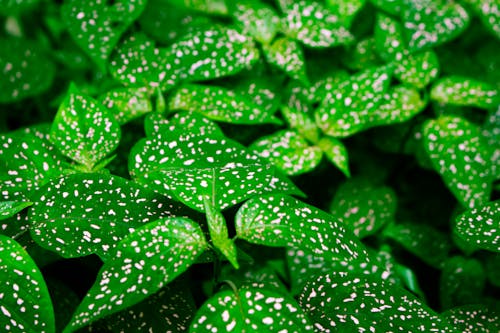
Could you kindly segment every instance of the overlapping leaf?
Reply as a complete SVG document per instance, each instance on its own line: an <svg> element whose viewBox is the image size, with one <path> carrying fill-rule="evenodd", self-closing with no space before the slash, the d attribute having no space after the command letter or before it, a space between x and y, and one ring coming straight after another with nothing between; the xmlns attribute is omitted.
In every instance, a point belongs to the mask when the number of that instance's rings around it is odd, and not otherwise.
<svg viewBox="0 0 500 333"><path fill-rule="evenodd" d="M483 304L473 304L457 307L449 310L441 314L440 317L444 320L448 321L458 332L469 333L487 333L500 331L500 312Z"/></svg>
<svg viewBox="0 0 500 333"><path fill-rule="evenodd" d="M3 220L12 217L19 212L33 204L32 202L12 201L0 201L0 220Z"/></svg>
<svg viewBox="0 0 500 333"><path fill-rule="evenodd" d="M258 0L248 0L244 1L234 2L231 14L237 23L242 26L243 33L250 35L258 41L264 44L269 44L278 32L280 28L280 18L272 7Z"/></svg>
<svg viewBox="0 0 500 333"><path fill-rule="evenodd" d="M377 53L375 40L372 36L361 40L356 44L346 50L342 57L342 63L348 68L352 70L362 70L371 67L376 67L381 65L380 57Z"/></svg>
<svg viewBox="0 0 500 333"><path fill-rule="evenodd" d="M271 45L264 48L264 53L268 62L271 64L276 66L281 69L293 79L295 79L308 86L309 82L307 76L303 51L299 43L293 40L284 37L276 39Z"/></svg>
<svg viewBox="0 0 500 333"><path fill-rule="evenodd" d="M109 91L105 94L99 97L99 102L107 108L110 114L112 114L118 123L122 125L128 122L152 111L152 105L149 94L144 89L138 88L118 88Z"/></svg>
<svg viewBox="0 0 500 333"><path fill-rule="evenodd" d="M435 100L439 102L454 105L474 106L479 108L483 108L487 109L497 107L500 103L500 92L493 86L487 83L476 80L463 77L453 76L449 76L439 79L433 86L431 92L431 99Z"/></svg>
<svg viewBox="0 0 500 333"><path fill-rule="evenodd" d="M324 137L320 139L317 145L324 153L328 160L334 164L346 177L350 178L350 173L348 155L347 149L341 141L334 138L328 136L324 136Z"/></svg>
<svg viewBox="0 0 500 333"><path fill-rule="evenodd" d="M197 112L191 112L178 112L169 118L165 118L161 113L152 113L146 117L144 123L146 135L150 137L155 137L159 134L166 134L170 132L199 135L224 136L217 124Z"/></svg>
<svg viewBox="0 0 500 333"><path fill-rule="evenodd" d="M345 26L349 27L354 19L357 13L362 9L366 2L366 0L327 0L326 3L327 8L331 10L334 14L338 16L340 20Z"/></svg>
<svg viewBox="0 0 500 333"><path fill-rule="evenodd" d="M470 4L479 16L483 24L494 34L500 39L500 3L496 0L467 0L466 3Z"/></svg>

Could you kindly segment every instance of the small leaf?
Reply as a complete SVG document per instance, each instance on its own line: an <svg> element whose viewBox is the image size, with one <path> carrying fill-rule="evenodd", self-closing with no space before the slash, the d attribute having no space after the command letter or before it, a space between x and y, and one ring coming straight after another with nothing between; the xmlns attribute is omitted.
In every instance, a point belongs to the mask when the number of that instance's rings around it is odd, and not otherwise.
<svg viewBox="0 0 500 333"><path fill-rule="evenodd" d="M498 90L490 84L475 80L456 76L451 76L442 78L434 84L431 90L431 99L443 103L454 105L473 106L488 109L500 105L500 94Z"/></svg>
<svg viewBox="0 0 500 333"><path fill-rule="evenodd" d="M343 184L339 187L331 204L329 210L333 216L343 221L347 228L353 231L355 235L361 238L374 234L383 226L394 221L397 204L397 196L391 188L384 186L377 187L361 179L351 179Z"/></svg>
<svg viewBox="0 0 500 333"><path fill-rule="evenodd" d="M341 59L343 64L347 67L352 70L363 70L372 67L376 67L382 64L376 50L375 38L371 37L369 38L364 38L354 45L346 50Z"/></svg>
<svg viewBox="0 0 500 333"><path fill-rule="evenodd" d="M320 134L318 127L314 121L308 113L286 106L281 106L281 113L285 119L288 124L290 128L297 130L299 134L311 142L314 143L318 142Z"/></svg>
<svg viewBox="0 0 500 333"><path fill-rule="evenodd" d="M273 65L281 69L293 79L296 79L305 85L309 85L309 81L307 77L304 54L300 44L293 40L286 38L277 38L270 46L264 46L264 53L268 62Z"/></svg>
<svg viewBox="0 0 500 333"><path fill-rule="evenodd" d="M404 4L404 2L400 0L370 0L371 3L376 7L394 16L399 16L400 13Z"/></svg>
<svg viewBox="0 0 500 333"><path fill-rule="evenodd" d="M486 249L491 251L500 252L500 230L499 226L500 218L500 200L497 200L472 209L464 213L457 217L454 232L456 233L468 243L483 249Z"/></svg>
<svg viewBox="0 0 500 333"><path fill-rule="evenodd" d="M219 292L206 301L198 311L195 316L191 324L190 332L212 332L222 330L225 332L262 332L266 331L273 332L288 332L293 333L312 332L313 328L306 316L293 298L285 296L273 290L267 290L254 287L252 288L243 288L236 291L231 290Z"/></svg>
<svg viewBox="0 0 500 333"><path fill-rule="evenodd" d="M457 307L449 310L441 314L440 317L444 320L448 321L458 332L469 333L487 333L500 331L500 312L492 308L487 307L485 304L473 304Z"/></svg>
<svg viewBox="0 0 500 333"><path fill-rule="evenodd" d="M166 0L171 3L177 7L184 7L188 9L197 11L208 14L217 15L227 15L228 11L226 0Z"/></svg>
<svg viewBox="0 0 500 333"><path fill-rule="evenodd" d="M252 101L244 97L224 88L213 86L206 86L190 84L182 87L175 91L171 96L169 102L169 110L183 110L201 113L208 118L213 120L239 124L256 124L269 123L280 124L280 120L274 117L272 113L268 112L254 104Z"/></svg>
<svg viewBox="0 0 500 333"><path fill-rule="evenodd" d="M188 112L181 111L174 114L168 119L164 118L162 114L156 112L151 114L146 117L144 122L146 135L149 137L155 137L159 134L164 134L176 131L183 134L206 135L224 137L223 133L216 123L208 119L199 113L186 111Z"/></svg>
<svg viewBox="0 0 500 333"><path fill-rule="evenodd" d="M242 27L243 33L253 37L259 42L263 44L269 44L278 32L280 27L280 18L272 7L260 1L250 0L239 1L233 5L232 12L231 14L236 22Z"/></svg>
<svg viewBox="0 0 500 333"><path fill-rule="evenodd" d="M396 62L396 66L394 74L401 82L414 86L420 89L424 88L438 76L440 67L438 58L435 52L431 50L428 50L412 54L409 54L399 62Z"/></svg>
<svg viewBox="0 0 500 333"><path fill-rule="evenodd" d="M281 101L281 97L277 90L276 84L268 79L267 77L257 77L252 75L245 79L238 81L237 86L232 86L232 90L236 95L240 95L245 97L252 102L258 107L270 114L274 114L279 107Z"/></svg>
<svg viewBox="0 0 500 333"><path fill-rule="evenodd" d="M327 0L326 3L327 8L337 15L344 26L350 27L352 22L359 11L365 6L366 0Z"/></svg>
<svg viewBox="0 0 500 333"><path fill-rule="evenodd" d="M99 102L106 107L120 125L122 125L152 111L153 109L149 94L144 89L138 88L118 88L109 91L99 97Z"/></svg>
<svg viewBox="0 0 500 333"><path fill-rule="evenodd" d="M424 125L424 145L433 165L458 200L465 206L470 208L488 201L490 196L492 179L491 170L491 149L481 139L480 131L475 125L459 117L442 116L435 120L428 120Z"/></svg>
<svg viewBox="0 0 500 333"><path fill-rule="evenodd" d="M40 46L33 42L24 39L4 38L0 38L0 68L2 68L2 78L0 81L0 103L8 103L15 102L30 97L38 95L49 89L52 84L55 74L55 66L52 62L43 52Z"/></svg>
<svg viewBox="0 0 500 333"><path fill-rule="evenodd" d="M350 176L349 164L347 148L345 146L341 141L334 138L328 136L324 136L324 137L320 139L317 145L324 153L328 160L334 164L345 176L349 178Z"/></svg>
<svg viewBox="0 0 500 333"><path fill-rule="evenodd" d="M496 0L466 0L465 2L471 5L473 10L477 13L483 24L495 35L500 39L500 3Z"/></svg>
<svg viewBox="0 0 500 333"><path fill-rule="evenodd" d="M283 195L268 195L254 198L248 201L239 209L235 220L237 237L253 243L269 246L278 247L288 246L298 248L305 248L318 255L322 255L333 260L343 260L350 261L360 258L368 258L363 246L359 241L349 230L345 230L342 224L336 221L334 217L325 212L291 197Z"/></svg>
<svg viewBox="0 0 500 333"><path fill-rule="evenodd" d="M34 262L22 247L15 241L5 236L0 235L0 275L2 278L2 283L0 287L0 309L2 313L0 315L0 327L7 332L32 332L55 333L55 325L54 312L50 296L46 285L43 276Z"/></svg>
<svg viewBox="0 0 500 333"><path fill-rule="evenodd" d="M301 137L297 132L288 130L283 130L259 139L250 145L249 149L253 151L263 158L267 159L285 173L289 175L296 175L308 172L314 169L320 163L322 156L322 151L317 147L311 147L304 138Z"/></svg>
<svg viewBox="0 0 500 333"><path fill-rule="evenodd" d="M17 213L30 206L34 203L30 202L26 202L6 201L0 201L0 220L4 220L8 218L12 217L17 214Z"/></svg>
<svg viewBox="0 0 500 333"><path fill-rule="evenodd" d="M403 28L401 23L397 20L388 15L379 12L376 17L376 22L374 34L376 48L379 54L384 60L389 61L396 60L401 61L405 55L407 55L405 42L403 36Z"/></svg>
<svg viewBox="0 0 500 333"><path fill-rule="evenodd" d="M321 3L309 0L300 0L294 2L285 8L284 7L285 17L283 20L283 30L288 37L296 39L300 41L307 46L317 48L331 47L350 43L354 38L345 27L341 25L340 18L336 16Z"/></svg>
<svg viewBox="0 0 500 333"><path fill-rule="evenodd" d="M149 223L134 232L119 242L113 255L102 267L95 282L81 303L64 331L66 333L72 332L97 320L143 301L148 296L153 294L186 270L207 247L207 243L199 225L193 221L185 218L166 218Z"/></svg>
<svg viewBox="0 0 500 333"><path fill-rule="evenodd" d="M61 16L64 20L68 28L70 34L76 42L102 70L105 70L108 57L119 40L121 36L134 21L138 18L145 6L146 1L142 0L121 0L110 2L103 0L98 0L93 2L89 2L76 0L65 0L61 8Z"/></svg>
<svg viewBox="0 0 500 333"><path fill-rule="evenodd" d="M60 106L57 114L53 122L50 134L50 140L63 154L86 167L88 170L92 170L94 166L105 158L116 149L119 143L121 135L120 127L118 123L106 108L90 97L80 93L73 83L70 87L65 99Z"/></svg>

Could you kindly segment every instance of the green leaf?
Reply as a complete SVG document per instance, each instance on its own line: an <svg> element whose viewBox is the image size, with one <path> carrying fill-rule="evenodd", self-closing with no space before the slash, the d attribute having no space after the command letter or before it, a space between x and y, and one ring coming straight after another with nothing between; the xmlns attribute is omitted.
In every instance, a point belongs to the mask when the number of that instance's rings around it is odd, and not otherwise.
<svg viewBox="0 0 500 333"><path fill-rule="evenodd" d="M457 306L476 303L480 302L485 287L486 277L485 272L481 263L475 259L471 259L459 256L455 256L445 261L441 274L440 283L440 299L442 309L448 309Z"/></svg>
<svg viewBox="0 0 500 333"><path fill-rule="evenodd" d="M132 176L136 181L163 194L172 196L198 211L204 211L203 196L215 197L214 203L216 208L223 210L240 202L252 196L265 193L279 192L297 194L302 194L287 178L282 175L272 166L257 155L251 153L240 144L232 140L221 137L189 134L183 135L173 131L153 137L141 140L132 148L129 158L129 169ZM215 180L215 194L211 185Z"/></svg>
<svg viewBox="0 0 500 333"><path fill-rule="evenodd" d="M390 70L388 66L363 71L356 74L334 87L327 95L315 113L317 124L325 134L335 137L346 137L361 131L369 126L370 116L373 111L377 109L380 104L383 100L384 94L388 89L390 81Z"/></svg>
<svg viewBox="0 0 500 333"><path fill-rule="evenodd" d="M411 223L408 222L404 223L390 223L383 231L383 235L393 240L408 251L416 256L429 265L436 268L441 268L447 258L452 246L451 240L448 235L443 233L431 226L423 224Z"/></svg>
<svg viewBox="0 0 500 333"><path fill-rule="evenodd" d="M445 332L446 323L442 320L413 295L399 287L390 285L383 282L371 279L367 276L352 274L330 273L309 282L304 288L299 299L299 303L312 320L316 329L322 332L338 331L343 332L373 332L377 331L388 332Z"/></svg>
<svg viewBox="0 0 500 333"><path fill-rule="evenodd" d="M327 8L331 10L335 14L337 15L344 26L350 27L352 22L359 11L365 6L366 0L326 0L326 4Z"/></svg>
<svg viewBox="0 0 500 333"><path fill-rule="evenodd" d="M315 48L320 48L331 47L350 43L354 38L347 29L340 24L340 19L325 7L322 3L309 0L300 0L295 2L284 8L285 16L282 23L284 32L288 37L301 41L304 45Z"/></svg>
<svg viewBox="0 0 500 333"><path fill-rule="evenodd" d="M94 253L104 258L108 257L119 240L144 224L166 216L179 215L183 213L183 207L134 183L116 176L100 174L74 174L51 182L41 189L33 200L34 204L29 212L29 218L31 225L30 231L32 236L40 245L65 257L79 257Z"/></svg>
<svg viewBox="0 0 500 333"><path fill-rule="evenodd" d="M155 137L159 134L166 133L173 131L178 131L183 134L206 135L222 137L225 136L216 123L206 118L199 113L186 111L188 112L181 111L174 114L168 119L164 118L162 114L158 113L152 113L145 118L145 132L148 137Z"/></svg>
<svg viewBox="0 0 500 333"><path fill-rule="evenodd" d="M460 117L443 116L434 120L428 120L424 125L424 145L434 167L442 177L444 181L460 203L467 207L473 207L482 204L489 200L492 179L491 170L491 149L482 141L479 128Z"/></svg>
<svg viewBox="0 0 500 333"><path fill-rule="evenodd" d="M227 15L228 11L226 0L165 0L178 7L184 7L193 10L208 14L217 15Z"/></svg>
<svg viewBox="0 0 500 333"><path fill-rule="evenodd" d="M18 0L14 1L8 0L2 0L0 3L0 13L5 16L14 15L18 15L21 13L31 10L37 6L40 0Z"/></svg>
<svg viewBox="0 0 500 333"><path fill-rule="evenodd" d="M6 201L0 201L0 220L4 220L8 218L12 217L17 214L17 213L30 206L34 203L30 202L26 202Z"/></svg>
<svg viewBox="0 0 500 333"><path fill-rule="evenodd" d="M297 132L289 130L282 130L268 136L263 137L251 144L248 148L260 156L268 160L285 173L289 175L296 175L308 172L314 169L320 163L322 156L322 151L317 147L310 146L305 139L300 136Z"/></svg>
<svg viewBox="0 0 500 333"><path fill-rule="evenodd" d="M170 97L168 106L170 110L183 110L201 113L208 118L213 120L239 124L257 124L268 123L281 124L280 120L273 116L273 114L258 106L244 96L238 95L232 91L221 87L189 84L177 89Z"/></svg>
<svg viewBox="0 0 500 333"><path fill-rule="evenodd" d="M368 38L364 38L354 45L346 50L341 59L343 64L347 67L352 70L362 70L367 68L380 66L382 64L378 55L376 51L376 45L375 40L372 36Z"/></svg>
<svg viewBox="0 0 500 333"><path fill-rule="evenodd" d="M270 45L263 48L267 61L271 64L281 69L293 79L300 81L304 85L309 85L309 81L307 77L304 54L300 44L295 41L285 37L281 38L278 38Z"/></svg>
<svg viewBox="0 0 500 333"><path fill-rule="evenodd" d="M497 0L466 0L465 2L471 5L473 10L477 13L483 24L495 35L500 39L500 2Z"/></svg>
<svg viewBox="0 0 500 333"><path fill-rule="evenodd" d="M396 63L394 74L401 82L414 86L420 89L424 88L438 76L440 67L438 58L435 52L431 50L429 50L411 54L409 54L400 61Z"/></svg>
<svg viewBox="0 0 500 333"><path fill-rule="evenodd" d="M491 252L486 254L486 258L484 260L484 265L488 280L490 284L496 287L500 287L500 256L496 253Z"/></svg>
<svg viewBox="0 0 500 333"><path fill-rule="evenodd" d="M0 287L0 327L7 332L34 332L55 333L55 324L54 313L50 296L43 277L37 266L23 248L15 241L5 236L0 235L0 275L2 278L2 283Z"/></svg>
<svg viewBox="0 0 500 333"><path fill-rule="evenodd" d="M234 19L242 28L243 33L253 37L259 42L263 44L269 44L274 39L280 28L280 18L272 7L258 0L247 0L243 1L239 1L233 4L231 14Z"/></svg>
<svg viewBox="0 0 500 333"><path fill-rule="evenodd" d="M500 200L490 202L465 212L456 218L456 223L453 231L456 233L468 243L480 248L489 250L491 251L500 252L500 231L499 227L500 215Z"/></svg>
<svg viewBox="0 0 500 333"><path fill-rule="evenodd" d="M488 109L500 105L500 93L495 87L487 83L467 78L455 76L450 76L439 79L432 87L431 92L431 99L443 103L454 105L473 106Z"/></svg>
<svg viewBox="0 0 500 333"><path fill-rule="evenodd" d="M63 154L86 167L88 170L92 170L98 163L104 159L115 150L119 143L121 135L120 125L106 108L90 97L80 93L74 84L71 84L65 99L60 106L57 114L54 119L50 133L50 140Z"/></svg>
<svg viewBox="0 0 500 333"><path fill-rule="evenodd" d="M190 332L212 332L220 330L227 332L262 332L266 331L273 332L289 332L293 333L308 332L312 332L313 328L307 317L293 298L285 296L273 290L268 290L254 287L252 288L243 288L236 291L230 290L219 292L206 301L198 311L195 316L191 324Z"/></svg>
<svg viewBox="0 0 500 333"><path fill-rule="evenodd" d="M324 136L324 137L320 139L317 145L324 153L328 160L336 166L345 176L349 178L350 176L349 164L347 148L345 146L341 141L334 138L328 136Z"/></svg>
<svg viewBox="0 0 500 333"><path fill-rule="evenodd" d="M367 256L365 249L359 241L350 231L346 231L341 223L337 222L335 218L327 213L304 203L292 197L284 195L268 195L254 198L244 203L237 213L235 220L237 237L253 243L276 247L291 247L308 249L318 255L322 255L330 259L351 261L358 258L363 259Z"/></svg>
<svg viewBox="0 0 500 333"><path fill-rule="evenodd" d="M422 0L409 0L402 13L402 19L410 50L412 51L424 49L443 44L458 37L469 26L470 17L466 10L459 4L455 2Z"/></svg>
<svg viewBox="0 0 500 333"><path fill-rule="evenodd" d="M397 204L397 196L391 188L384 186L375 186L364 180L355 178L346 182L339 187L332 202L329 207L331 214L342 221L348 229L353 230L354 234L360 238L364 238L377 232L383 226L394 221Z"/></svg>
<svg viewBox="0 0 500 333"><path fill-rule="evenodd" d="M89 56L99 67L103 71L106 69L107 59L123 34L128 28L140 15L145 6L146 1L142 0L119 0L111 2L103 0L98 0L90 2L75 0L65 0L61 8L61 16L64 20L70 34L75 41Z"/></svg>
<svg viewBox="0 0 500 333"><path fill-rule="evenodd" d="M235 94L244 96L251 101L258 107L270 114L274 114L279 107L281 101L281 97L279 93L279 89L275 83L266 77L254 76L253 75L237 82L237 86L232 86L232 90Z"/></svg>
<svg viewBox="0 0 500 333"><path fill-rule="evenodd" d="M8 103L15 102L30 97L38 95L49 89L52 84L55 74L55 66L51 60L45 55L40 46L34 42L22 39L7 38L0 38L0 68L2 68L2 78L0 81L0 103Z"/></svg>
<svg viewBox="0 0 500 333"><path fill-rule="evenodd" d="M376 48L381 58L387 61L397 60L399 61L403 59L403 57L407 55L406 46L403 36L403 28L401 23L397 20L388 15L379 12L376 17L376 22L374 34Z"/></svg>
<svg viewBox="0 0 500 333"><path fill-rule="evenodd" d="M285 119L288 124L290 128L297 130L299 134L311 142L314 143L318 142L320 137L319 128L309 114L300 110L283 105L281 108L281 113Z"/></svg>
<svg viewBox="0 0 500 333"><path fill-rule="evenodd" d="M117 122L121 125L140 117L152 111L153 107L149 95L145 89L137 88L117 88L107 92L99 97L99 102L107 108L110 114L112 114Z"/></svg>
<svg viewBox="0 0 500 333"><path fill-rule="evenodd" d="M188 218L166 218L149 223L134 232L119 242L113 255L102 267L95 282L76 311L64 332L72 332L97 320L143 301L146 297L153 294L186 270L208 246L201 229L198 224Z"/></svg>
<svg viewBox="0 0 500 333"><path fill-rule="evenodd" d="M448 321L458 332L469 333L487 333L500 331L500 312L492 308L488 308L485 304L473 304L457 307L449 310L441 314L440 317L444 320Z"/></svg>
<svg viewBox="0 0 500 333"><path fill-rule="evenodd" d="M398 0L370 0L371 3L376 7L394 16L399 16L404 4L404 1Z"/></svg>

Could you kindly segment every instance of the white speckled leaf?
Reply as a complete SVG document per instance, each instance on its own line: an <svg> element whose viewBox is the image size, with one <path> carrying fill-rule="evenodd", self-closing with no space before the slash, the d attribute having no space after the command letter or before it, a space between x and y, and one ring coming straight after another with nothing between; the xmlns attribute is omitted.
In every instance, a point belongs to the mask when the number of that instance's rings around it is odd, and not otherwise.
<svg viewBox="0 0 500 333"><path fill-rule="evenodd" d="M8 218L12 217L17 214L17 213L30 206L34 203L30 202L12 201L11 201L0 201L0 220L4 220Z"/></svg>
<svg viewBox="0 0 500 333"><path fill-rule="evenodd" d="M500 312L483 304L472 304L453 308L442 313L440 317L444 320L448 321L458 332L467 333L485 333L500 332Z"/></svg>
<svg viewBox="0 0 500 333"><path fill-rule="evenodd" d="M208 14L224 16L229 12L227 7L226 0L166 0L176 6L183 7L193 10Z"/></svg>
<svg viewBox="0 0 500 333"><path fill-rule="evenodd" d="M324 4L315 1L307 0L300 0L295 2L284 8L285 16L282 23L285 34L290 37L299 40L305 45L310 47L319 48L331 47L339 45L347 44L353 41L353 37L347 29L340 23L340 18L327 9Z"/></svg>
<svg viewBox="0 0 500 333"><path fill-rule="evenodd" d="M325 134L335 137L346 137L354 134L370 126L370 121L371 113L378 108L383 99L385 93L389 87L391 76L391 72L390 67L379 67L381 68L370 69L357 73L336 86L328 92L320 106L315 113L317 125L322 129Z"/></svg>
<svg viewBox="0 0 500 333"><path fill-rule="evenodd" d="M500 39L500 2L497 0L467 0L463 1L471 5L473 9L478 15L484 25L494 34Z"/></svg>
<svg viewBox="0 0 500 333"><path fill-rule="evenodd" d="M229 290L220 292L211 297L197 312L191 324L190 333L215 332L253 332L287 332L291 333L312 332L313 328L305 314L293 298L281 294L273 290L270 290L254 287L240 289L236 291Z"/></svg>
<svg viewBox="0 0 500 333"><path fill-rule="evenodd" d="M85 1L75 0L65 0L61 8L61 16L66 24L69 32L75 41L89 56L99 67L101 70L105 70L108 57L119 40L121 36L134 21L138 18L145 6L146 1L142 0L117 0L112 2L104 0Z"/></svg>
<svg viewBox="0 0 500 333"><path fill-rule="evenodd" d="M288 124L290 128L295 129L305 138L314 143L318 142L320 135L318 127L312 118L309 114L303 111L283 105L281 107L281 113L283 117Z"/></svg>
<svg viewBox="0 0 500 333"><path fill-rule="evenodd" d="M487 109L497 107L500 103L500 92L493 85L473 79L455 76L449 76L439 79L432 87L430 96L433 100L451 105L470 106Z"/></svg>
<svg viewBox="0 0 500 333"><path fill-rule="evenodd" d="M473 207L489 200L492 178L491 169L491 157L492 153L490 147L484 143L478 127L462 118L450 116L443 116L434 120L428 120L424 125L424 145L434 167L455 196L465 207Z"/></svg>
<svg viewBox="0 0 500 333"><path fill-rule="evenodd" d="M334 164L345 176L349 178L350 176L349 162L347 149L341 141L329 136L323 136L319 141L317 145L324 153L328 160Z"/></svg>
<svg viewBox="0 0 500 333"><path fill-rule="evenodd" d="M21 245L12 239L0 234L0 274L2 282L0 285L0 326L4 332L28 332L55 333L55 326L54 311L49 293L43 277L35 263Z"/></svg>
<svg viewBox="0 0 500 333"><path fill-rule="evenodd" d="M362 275L332 273L320 277L307 283L300 296L299 303L310 317L317 332L408 332L452 332L452 329L447 330L447 322L443 321L425 305L413 295L401 288Z"/></svg>
<svg viewBox="0 0 500 333"><path fill-rule="evenodd" d="M221 87L189 84L177 89L170 97L168 105L170 110L183 110L201 113L208 118L213 120L238 124L257 124L268 123L281 124L280 120L273 116L272 112L266 111L265 108L257 106L249 99L230 90Z"/></svg>
<svg viewBox="0 0 500 333"><path fill-rule="evenodd" d="M165 218L147 224L120 241L113 256L103 266L99 272L97 279L81 303L64 331L66 333L72 332L101 318L119 311L143 301L146 297L155 293L191 266L199 255L207 248L208 244L200 227L196 222L185 218Z"/></svg>
<svg viewBox="0 0 500 333"><path fill-rule="evenodd" d="M410 50L412 51L424 49L443 44L459 36L469 26L470 17L466 10L458 3L441 0L436 1L422 0L409 0L402 13L402 19Z"/></svg>
<svg viewBox="0 0 500 333"><path fill-rule="evenodd" d="M34 204L29 212L30 229L33 239L40 245L65 257L78 257L95 253L104 258L108 257L118 241L143 224L167 216L179 215L183 213L183 207L176 203L172 203L167 199L134 183L116 176L101 174L74 174L51 182L37 192L38 196L34 198Z"/></svg>
<svg viewBox="0 0 500 333"><path fill-rule="evenodd" d="M326 5L328 9L332 11L335 15L339 17L340 21L342 22L344 26L350 27L353 20L358 12L362 9L366 2L366 0L326 0Z"/></svg>
<svg viewBox="0 0 500 333"><path fill-rule="evenodd" d="M374 34L376 47L381 58L387 61L397 60L401 60L407 55L406 46L403 36L403 28L401 23L396 19L388 15L379 12L376 17L376 22Z"/></svg>
<svg viewBox="0 0 500 333"><path fill-rule="evenodd" d="M203 197L207 196L211 197L215 194L215 207L222 210L238 203L254 195L271 192L281 192L293 194L302 194L295 186L273 166L258 156L249 152L245 147L235 141L221 137L189 134L184 136L178 132L171 132L152 138L140 140L132 149L129 158L129 169L132 176L139 183L166 195L170 195L196 210L204 211ZM215 180L215 186L211 185Z"/></svg>
<svg viewBox="0 0 500 333"><path fill-rule="evenodd" d="M153 107L150 99L150 95L142 88L117 88L107 92L98 98L99 102L106 107L120 125L122 125L130 121L140 117L152 111Z"/></svg>
<svg viewBox="0 0 500 333"><path fill-rule="evenodd" d="M100 104L91 97L81 94L78 90L75 85L71 84L65 99L60 106L53 122L50 134L50 140L64 155L81 164L89 170L91 170L117 148L121 137L121 131L120 126L108 109Z"/></svg>
<svg viewBox="0 0 500 333"><path fill-rule="evenodd" d="M37 95L47 90L52 84L55 74L55 67L51 60L44 54L39 45L33 42L18 38L12 39L0 38L0 67L2 70L2 78L0 81L0 103L7 103L19 101L25 98Z"/></svg>
<svg viewBox="0 0 500 333"><path fill-rule="evenodd" d="M272 114L278 109L281 103L281 95L274 82L268 79L268 77L251 75L242 80L238 81L237 85L232 87L232 91L239 95L241 95L252 101L256 106Z"/></svg>
<svg viewBox="0 0 500 333"><path fill-rule="evenodd" d="M157 112L149 114L145 119L144 123L146 135L149 137L155 137L159 134L164 134L166 135L171 132L186 134L220 136L225 136L216 123L203 116L203 115L197 112L185 111L187 112L182 111L176 113L167 119L162 114Z"/></svg>
<svg viewBox="0 0 500 333"><path fill-rule="evenodd" d="M258 0L249 0L241 1L229 2L235 8L232 8L231 14L237 24L239 24L242 28L243 33L253 37L257 41L264 44L269 44L278 32L280 28L280 18L272 7Z"/></svg>
<svg viewBox="0 0 500 333"><path fill-rule="evenodd" d="M394 221L397 204L397 198L395 193L390 187L373 185L366 181L359 179L353 179L346 182L339 187L332 202L329 207L329 210L333 216L341 220L357 237L362 238L374 234L383 226Z"/></svg>
<svg viewBox="0 0 500 333"><path fill-rule="evenodd" d="M370 0L371 3L376 7L394 16L399 16L400 13L404 4L404 2L400 0Z"/></svg>
<svg viewBox="0 0 500 333"><path fill-rule="evenodd" d="M285 37L275 39L271 45L263 47L264 53L268 62L273 65L283 70L290 77L299 81L305 85L309 85L309 81L307 77L304 53L300 44L295 41Z"/></svg>
<svg viewBox="0 0 500 333"><path fill-rule="evenodd" d="M360 40L354 45L346 49L342 55L341 60L342 64L351 70L355 71L367 69L367 68L380 66L382 63L378 54L376 47L375 39L371 35L370 37L364 38Z"/></svg>
<svg viewBox="0 0 500 333"><path fill-rule="evenodd" d="M318 147L310 146L305 139L296 132L292 130L282 130L268 136L262 137L250 145L249 149L253 151L263 158L267 159L285 173L289 175L296 175L308 172L314 169L320 163L322 156L322 151Z"/></svg>
<svg viewBox="0 0 500 333"><path fill-rule="evenodd" d="M351 261L357 259L369 260L365 248L356 237L331 215L314 207L304 203L292 197L284 195L267 195L254 198L244 203L237 213L235 221L237 237L253 243L269 246L278 247L286 246L307 249L332 260L342 260Z"/></svg>
<svg viewBox="0 0 500 333"><path fill-rule="evenodd" d="M462 214L456 218L456 223L453 231L460 237L469 243L480 248L489 250L491 251L500 252L500 200L497 200L472 209Z"/></svg>

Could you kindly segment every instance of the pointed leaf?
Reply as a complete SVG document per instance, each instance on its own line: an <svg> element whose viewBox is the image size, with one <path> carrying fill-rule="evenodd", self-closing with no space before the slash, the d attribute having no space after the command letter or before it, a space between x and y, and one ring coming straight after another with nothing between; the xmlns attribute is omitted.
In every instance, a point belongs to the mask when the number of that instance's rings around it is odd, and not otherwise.
<svg viewBox="0 0 500 333"><path fill-rule="evenodd" d="M435 100L439 102L454 105L475 106L475 107L488 109L500 105L500 92L490 84L475 80L456 76L451 76L442 78L433 85L431 92L431 99Z"/></svg>
<svg viewBox="0 0 500 333"><path fill-rule="evenodd" d="M352 70L362 70L367 68L380 66L382 63L376 51L376 45L375 40L372 36L368 38L364 38L354 45L346 50L341 59L343 64L347 67Z"/></svg>
<svg viewBox="0 0 500 333"><path fill-rule="evenodd" d="M122 125L128 122L152 111L153 109L149 94L142 88L118 88L109 91L99 97L99 102L106 107L120 125Z"/></svg>
<svg viewBox="0 0 500 333"><path fill-rule="evenodd" d="M327 0L326 3L327 8L329 9L339 17L341 22L347 27L351 26L351 24L357 13L362 9L366 2L366 0Z"/></svg>
<svg viewBox="0 0 500 333"><path fill-rule="evenodd" d="M281 106L281 113L285 119L288 124L290 128L297 130L299 134L311 142L315 143L318 142L320 134L318 127L314 121L308 113L285 106Z"/></svg>
<svg viewBox="0 0 500 333"><path fill-rule="evenodd" d="M46 285L43 276L34 262L22 247L14 240L0 234L0 274L2 282L0 289L0 327L7 332L32 332L55 333L55 325L54 312L50 296Z"/></svg>
<svg viewBox="0 0 500 333"><path fill-rule="evenodd" d="M106 262L99 272L97 280L82 301L64 332L72 332L97 320L143 301L147 296L152 295L187 269L208 246L200 226L193 221L185 218L166 218L149 223L128 236L119 242L112 258Z"/></svg>
<svg viewBox="0 0 500 333"><path fill-rule="evenodd" d="M465 2L471 5L473 9L478 15L484 25L494 34L500 39L500 2L497 0L466 0Z"/></svg>
<svg viewBox="0 0 500 333"><path fill-rule="evenodd" d="M458 332L469 333L487 333L500 331L500 312L492 308L488 308L485 304L473 304L471 305L465 305L451 309L441 314L440 317L444 320L448 321Z"/></svg>
<svg viewBox="0 0 500 333"><path fill-rule="evenodd" d="M304 54L300 44L293 40L286 38L278 38L270 45L264 47L264 53L268 62L273 65L281 69L293 79L295 79L308 86L309 82L307 77Z"/></svg>
<svg viewBox="0 0 500 333"><path fill-rule="evenodd" d="M258 0L248 0L244 1L239 1L235 3L231 13L235 21L242 27L243 33L253 37L259 42L265 44L269 44L278 32L280 27L280 18L272 7Z"/></svg>
<svg viewBox="0 0 500 333"><path fill-rule="evenodd" d="M12 217L17 214L17 213L30 206L34 203L30 202L10 201L1 201L0 204L0 220L4 220L8 218Z"/></svg>
<svg viewBox="0 0 500 333"><path fill-rule="evenodd" d="M324 136L324 137L320 139L317 145L324 153L328 160L334 164L345 176L349 178L350 176L349 164L347 148L345 146L341 141L334 138L328 136Z"/></svg>

